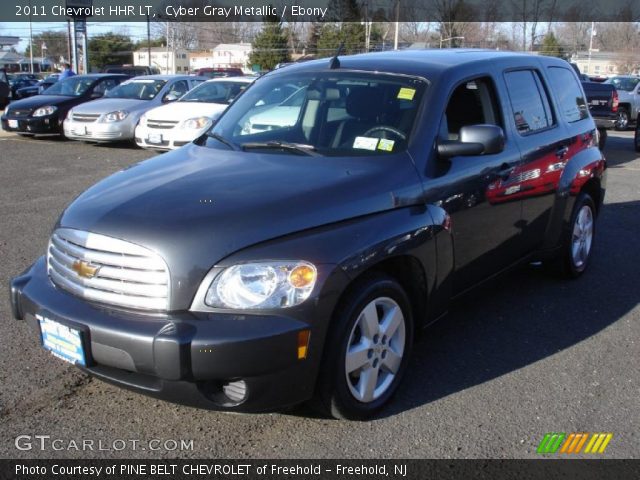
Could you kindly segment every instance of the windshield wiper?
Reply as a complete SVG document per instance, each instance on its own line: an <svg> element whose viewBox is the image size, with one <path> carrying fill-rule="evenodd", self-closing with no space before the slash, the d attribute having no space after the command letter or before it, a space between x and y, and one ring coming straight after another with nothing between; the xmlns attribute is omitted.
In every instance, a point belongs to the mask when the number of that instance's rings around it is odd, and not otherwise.
<svg viewBox="0 0 640 480"><path fill-rule="evenodd" d="M295 152L310 156L321 156L313 145L284 142L280 141L269 141L267 142L251 142L242 144L241 147L243 150L250 149L277 149Z"/></svg>
<svg viewBox="0 0 640 480"><path fill-rule="evenodd" d="M227 146L231 149L234 150L238 150L238 148L235 144L228 140L224 137L216 133L210 132L208 132L207 135L208 137L213 138L221 143L222 143Z"/></svg>

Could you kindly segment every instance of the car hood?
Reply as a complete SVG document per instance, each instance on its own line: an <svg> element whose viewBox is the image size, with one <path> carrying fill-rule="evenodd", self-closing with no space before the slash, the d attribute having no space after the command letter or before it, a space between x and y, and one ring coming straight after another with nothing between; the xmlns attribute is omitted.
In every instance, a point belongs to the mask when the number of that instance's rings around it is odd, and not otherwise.
<svg viewBox="0 0 640 480"><path fill-rule="evenodd" d="M35 109L41 107L50 105L61 106L69 104L79 103L85 100L81 97L75 97L52 95L37 95L29 98L15 101L10 104L10 110L18 110Z"/></svg>
<svg viewBox="0 0 640 480"><path fill-rule="evenodd" d="M74 108L74 112L88 114L100 114L107 113L118 110L126 110L131 112L150 107L152 104L147 100L130 99L108 98L104 98L91 101Z"/></svg>
<svg viewBox="0 0 640 480"><path fill-rule="evenodd" d="M59 226L89 231L122 239L147 247L162 254L171 272L172 310L188 308L202 277L218 262L234 252L258 243L310 228L415 203L420 197L418 177L408 154L404 153L382 157L310 157L287 154L272 154L226 151L190 144L180 149L134 165L103 180L83 193L68 207L59 220Z"/></svg>
<svg viewBox="0 0 640 480"><path fill-rule="evenodd" d="M155 108L147 113L147 117L156 120L184 120L198 116L217 117L220 113L226 109L228 105L212 103L188 102L180 102L178 101Z"/></svg>

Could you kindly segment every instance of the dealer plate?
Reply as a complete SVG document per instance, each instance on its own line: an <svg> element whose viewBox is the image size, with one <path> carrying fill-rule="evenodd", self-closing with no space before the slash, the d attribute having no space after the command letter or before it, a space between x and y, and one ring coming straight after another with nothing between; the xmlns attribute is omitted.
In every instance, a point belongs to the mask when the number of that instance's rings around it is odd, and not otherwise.
<svg viewBox="0 0 640 480"><path fill-rule="evenodd" d="M162 134L150 133L147 138L147 143L154 144L158 144L162 143Z"/></svg>
<svg viewBox="0 0 640 480"><path fill-rule="evenodd" d="M69 363L86 366L86 356L84 350L81 331L67 326L39 314L36 316L40 326L42 343L44 348L48 350L55 356Z"/></svg>

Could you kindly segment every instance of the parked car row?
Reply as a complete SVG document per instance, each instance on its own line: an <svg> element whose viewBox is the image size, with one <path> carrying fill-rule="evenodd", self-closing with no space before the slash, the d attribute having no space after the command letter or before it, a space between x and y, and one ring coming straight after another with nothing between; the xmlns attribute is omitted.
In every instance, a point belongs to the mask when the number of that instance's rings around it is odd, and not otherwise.
<svg viewBox="0 0 640 480"><path fill-rule="evenodd" d="M146 75L132 78L123 74L93 74L74 76L55 84L40 95L14 102L6 109L1 119L4 130L27 136L43 134L61 134L70 139L92 142L135 141L140 147L164 150L175 149L197 138L207 130L219 115L256 78L250 77L222 77L209 80L205 77L185 75Z"/></svg>

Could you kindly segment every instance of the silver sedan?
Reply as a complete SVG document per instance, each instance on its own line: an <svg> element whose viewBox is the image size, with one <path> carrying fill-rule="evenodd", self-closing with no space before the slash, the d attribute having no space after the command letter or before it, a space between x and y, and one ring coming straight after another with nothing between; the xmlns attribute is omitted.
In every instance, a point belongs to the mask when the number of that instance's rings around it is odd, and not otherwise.
<svg viewBox="0 0 640 480"><path fill-rule="evenodd" d="M132 78L107 92L103 98L82 104L70 110L63 124L64 134L67 138L86 141L101 142L133 140L135 128L142 114L151 109L179 98L207 78L182 75L150 75Z"/></svg>

